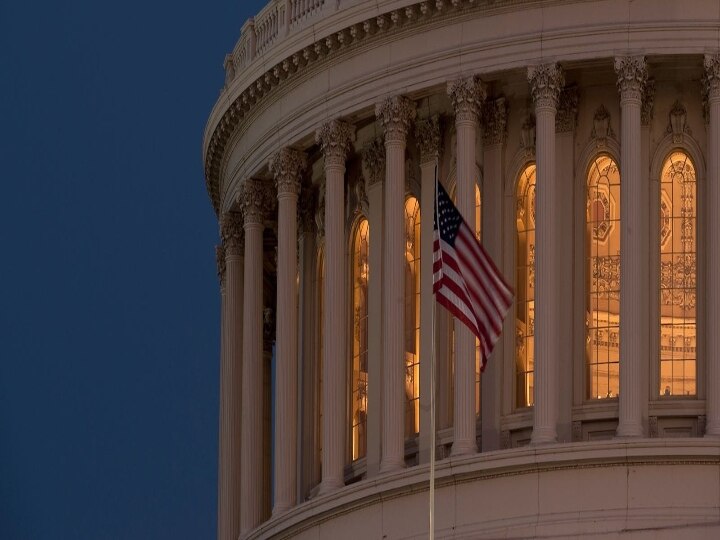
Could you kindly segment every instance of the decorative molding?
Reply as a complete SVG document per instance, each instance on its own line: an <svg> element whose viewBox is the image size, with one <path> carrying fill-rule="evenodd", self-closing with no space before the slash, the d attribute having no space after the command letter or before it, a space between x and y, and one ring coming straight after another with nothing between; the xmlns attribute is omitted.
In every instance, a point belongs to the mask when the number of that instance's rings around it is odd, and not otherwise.
<svg viewBox="0 0 720 540"><path fill-rule="evenodd" d="M666 132L672 134L673 143L678 144L682 143L683 141L684 134L691 134L691 130L687 124L687 112L685 106L677 99L669 113L669 122Z"/></svg>
<svg viewBox="0 0 720 540"><path fill-rule="evenodd" d="M424 163L439 157L441 148L440 133L440 119L438 115L434 115L430 117L419 120L415 123L415 137L420 153L420 162Z"/></svg>
<svg viewBox="0 0 720 540"><path fill-rule="evenodd" d="M385 146L382 137L377 137L366 143L361 153L361 157L363 173L367 185L366 188L370 188L379 182L383 181L385 174Z"/></svg>
<svg viewBox="0 0 720 540"><path fill-rule="evenodd" d="M500 446L503 450L512 448L511 433L509 430L502 430L500 433Z"/></svg>
<svg viewBox="0 0 720 540"><path fill-rule="evenodd" d="M507 132L508 102L503 96L486 101L483 108L483 145L488 146L500 144L504 144L506 140Z"/></svg>
<svg viewBox="0 0 720 540"><path fill-rule="evenodd" d="M571 435L572 439L572 442L581 442L583 438L582 435L582 421L572 421L572 431Z"/></svg>
<svg viewBox="0 0 720 540"><path fill-rule="evenodd" d="M706 54L704 57L704 74L701 83L701 91L703 102L703 114L706 125L709 122L709 109L711 100L716 101L720 100L720 54Z"/></svg>
<svg viewBox="0 0 720 540"><path fill-rule="evenodd" d="M325 168L336 166L345 167L345 160L354 140L355 132L355 128L351 124L335 119L325 122L316 132L315 137L315 142L320 145L325 158Z"/></svg>
<svg viewBox="0 0 720 540"><path fill-rule="evenodd" d="M255 179L247 179L242 185L238 197L238 202L242 210L245 225L254 224L262 225L266 216L273 210L275 199L272 187L266 182Z"/></svg>
<svg viewBox="0 0 720 540"><path fill-rule="evenodd" d="M612 128L610 121L611 117L609 112L605 106L601 104L596 111L593 118L593 128L591 132L591 139L595 141L597 147L606 147L608 138L615 138L615 134Z"/></svg>
<svg viewBox="0 0 720 540"><path fill-rule="evenodd" d="M222 288L225 282L226 264L226 251L225 247L222 243L215 246L216 261L218 278Z"/></svg>
<svg viewBox="0 0 720 540"><path fill-rule="evenodd" d="M643 94L641 109L641 125L646 126L650 124L653 118L654 110L655 84L655 79L648 79L646 82Z"/></svg>
<svg viewBox="0 0 720 540"><path fill-rule="evenodd" d="M528 109L520 129L520 145L524 152L526 160L527 159L534 157L535 151L535 138L536 134L535 127L536 125L535 118L530 109Z"/></svg>
<svg viewBox="0 0 720 540"><path fill-rule="evenodd" d="M478 122L481 109L487 93L485 84L477 76L472 76L458 79L447 83L447 93L452 103L456 118L456 123L461 122Z"/></svg>
<svg viewBox="0 0 720 540"><path fill-rule="evenodd" d="M403 96L392 96L375 105L375 113L384 131L385 143L404 143L410 128L411 123L416 119L416 110L415 103L409 99Z"/></svg>
<svg viewBox="0 0 720 540"><path fill-rule="evenodd" d="M660 270L661 296L661 305L666 306L677 306L684 310L693 310L697 304L697 261L694 253L676 255L671 261L661 261Z"/></svg>
<svg viewBox="0 0 720 540"><path fill-rule="evenodd" d="M561 67L555 63L548 63L528 67L527 72L527 77L530 87L530 93L534 102L536 109L549 108L556 109L558 104L560 93L564 85L564 75Z"/></svg>
<svg viewBox="0 0 720 540"><path fill-rule="evenodd" d="M617 84L621 99L621 103L625 101L634 101L640 104L642 99L646 83L648 77L647 66L644 56L619 56L615 58L614 67L618 77Z"/></svg>
<svg viewBox="0 0 720 540"><path fill-rule="evenodd" d="M567 86L561 90L558 100L557 111L555 122L556 132L563 133L574 131L577 124L577 115L579 99L579 92L577 86Z"/></svg>
<svg viewBox="0 0 720 540"><path fill-rule="evenodd" d="M659 435L658 430L658 416L648 416L648 429L650 438L658 438Z"/></svg>
<svg viewBox="0 0 720 540"><path fill-rule="evenodd" d="M220 224L220 233L223 252L227 255L233 255L237 254L242 255L244 251L244 234L242 213L238 212L227 212L221 217Z"/></svg>
<svg viewBox="0 0 720 540"><path fill-rule="evenodd" d="M301 180L301 176L307 165L307 157L305 153L285 146L271 157L268 164L270 171L274 177L277 189L278 197L284 194L291 194L298 195L300 190Z"/></svg>

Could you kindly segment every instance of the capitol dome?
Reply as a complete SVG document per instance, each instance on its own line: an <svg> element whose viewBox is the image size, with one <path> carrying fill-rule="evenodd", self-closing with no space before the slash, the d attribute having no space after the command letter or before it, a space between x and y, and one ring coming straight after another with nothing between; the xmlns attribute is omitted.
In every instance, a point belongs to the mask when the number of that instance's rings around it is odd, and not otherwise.
<svg viewBox="0 0 720 540"><path fill-rule="evenodd" d="M218 514L218 539L427 539L431 454L435 454L434 533L437 538L720 538L720 280L720 176L720 3L706 0L272 0L242 28L238 42L225 59L225 84L204 129L203 152L207 189L219 221L221 241L217 249L222 304ZM484 360L474 336L433 298L433 213L436 181L444 185L516 294L492 355Z"/></svg>

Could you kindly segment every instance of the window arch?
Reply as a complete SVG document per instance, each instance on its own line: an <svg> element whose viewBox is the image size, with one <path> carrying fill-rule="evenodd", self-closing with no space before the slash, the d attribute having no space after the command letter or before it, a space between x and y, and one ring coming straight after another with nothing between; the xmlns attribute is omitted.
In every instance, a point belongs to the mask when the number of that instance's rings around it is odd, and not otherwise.
<svg viewBox="0 0 720 540"><path fill-rule="evenodd" d="M593 160L588 171L587 180L586 217L586 239L587 253L586 276L587 293L586 306L586 354L587 370L586 393L588 399L616 398L619 390L620 303L620 238L620 173L616 162L608 155L600 155Z"/></svg>
<svg viewBox="0 0 720 540"><path fill-rule="evenodd" d="M687 153L678 150L672 152L664 162L660 179L659 261L660 279L659 287L660 367L659 393L661 397L678 396L693 396L697 395L696 378L696 342L697 260L696 256L697 240L697 220L696 175L695 168Z"/></svg>
<svg viewBox="0 0 720 540"><path fill-rule="evenodd" d="M405 437L410 437L419 432L419 391L420 323L420 208L418 200L411 196L405 202L405 237L406 241L405 262L405 336L404 340L405 360L405 384L406 402L405 425Z"/></svg>
<svg viewBox="0 0 720 540"><path fill-rule="evenodd" d="M535 316L534 307L535 285L535 231L536 167L534 163L526 166L518 178L516 197L516 349L515 374L516 378L515 401L516 408L532 406L534 402L534 338Z"/></svg>
<svg viewBox="0 0 720 540"><path fill-rule="evenodd" d="M352 307L353 331L351 369L351 460L356 460L366 455L367 441L367 409L368 401L367 396L368 374L368 288L369 266L369 224L367 219L362 218L357 225L354 237L352 265Z"/></svg>

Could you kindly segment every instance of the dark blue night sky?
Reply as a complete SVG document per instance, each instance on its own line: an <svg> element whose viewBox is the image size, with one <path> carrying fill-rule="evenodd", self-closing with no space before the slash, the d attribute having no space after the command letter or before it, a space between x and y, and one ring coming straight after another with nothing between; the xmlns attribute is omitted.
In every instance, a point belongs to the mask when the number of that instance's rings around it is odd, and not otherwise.
<svg viewBox="0 0 720 540"><path fill-rule="evenodd" d="M210 539L216 535L219 301L214 252L218 227L205 189L200 147L204 126L223 81L222 60L238 38L242 22L265 3L259 0L120 2L76 1L34 3L0 0L0 262L0 539Z"/></svg>

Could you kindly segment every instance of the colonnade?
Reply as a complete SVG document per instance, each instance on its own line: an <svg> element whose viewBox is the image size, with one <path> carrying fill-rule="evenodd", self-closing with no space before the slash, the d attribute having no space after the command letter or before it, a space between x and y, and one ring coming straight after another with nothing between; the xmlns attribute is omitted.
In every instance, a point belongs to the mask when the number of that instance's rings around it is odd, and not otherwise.
<svg viewBox="0 0 720 540"><path fill-rule="evenodd" d="M222 245L218 252L222 294L219 537L234 539L262 523L264 494L262 433L263 283L263 228L268 212L278 204L277 302L273 517L297 505L298 386L297 201L307 157L296 149L282 148L270 159L269 168L277 186L274 193L267 181L245 180L238 201L241 214L225 214L221 222ZM370 376L373 380L368 408L383 411L374 417L380 441L368 441L368 471L371 459L379 461L379 472L396 472L404 467L404 230L405 158L408 133L413 129L420 156L421 220L421 326L432 318L432 208L440 142L438 117L417 118L416 103L404 96L392 96L376 106L376 116L384 137L384 157L365 164L371 170L369 219L374 236L371 245L370 303L381 308L382 321L370 321ZM638 55L615 58L621 109L622 230L621 353L618 437L643 437L648 393L643 387L650 327L648 230L649 193L642 183L641 150L646 131L641 130L642 100L647 77L646 59ZM556 63L530 66L527 73L536 121L535 156L537 169L536 214L535 380L532 444L556 443L559 419L569 416L561 411L561 275L559 249L561 201L556 144L558 101L565 85L562 69ZM316 139L324 159L324 208L325 254L322 380L322 461L321 494L333 493L344 486L347 410L346 282L345 193L346 160L353 147L354 126L335 118L317 129ZM455 112L458 207L468 221L474 223L474 191L480 121L487 89L478 77L464 77L448 83L447 92ZM477 453L475 403L475 339L464 326L456 325L452 456ZM707 435L720 437L720 333L720 288L716 279L708 280L706 392ZM706 55L705 68L709 113L708 198L710 208L720 208L720 55ZM419 460L426 463L429 449L429 377L421 377ZM707 267L720 268L720 218L717 212L708 212ZM432 337L429 332L421 334L421 371L428 370ZM489 206L501 207L502 188L486 189ZM503 178L500 157L487 165L486 173ZM501 408L487 401L487 408L497 420ZM488 239L491 250L500 251L500 239ZM490 141L488 151L502 142Z"/></svg>

